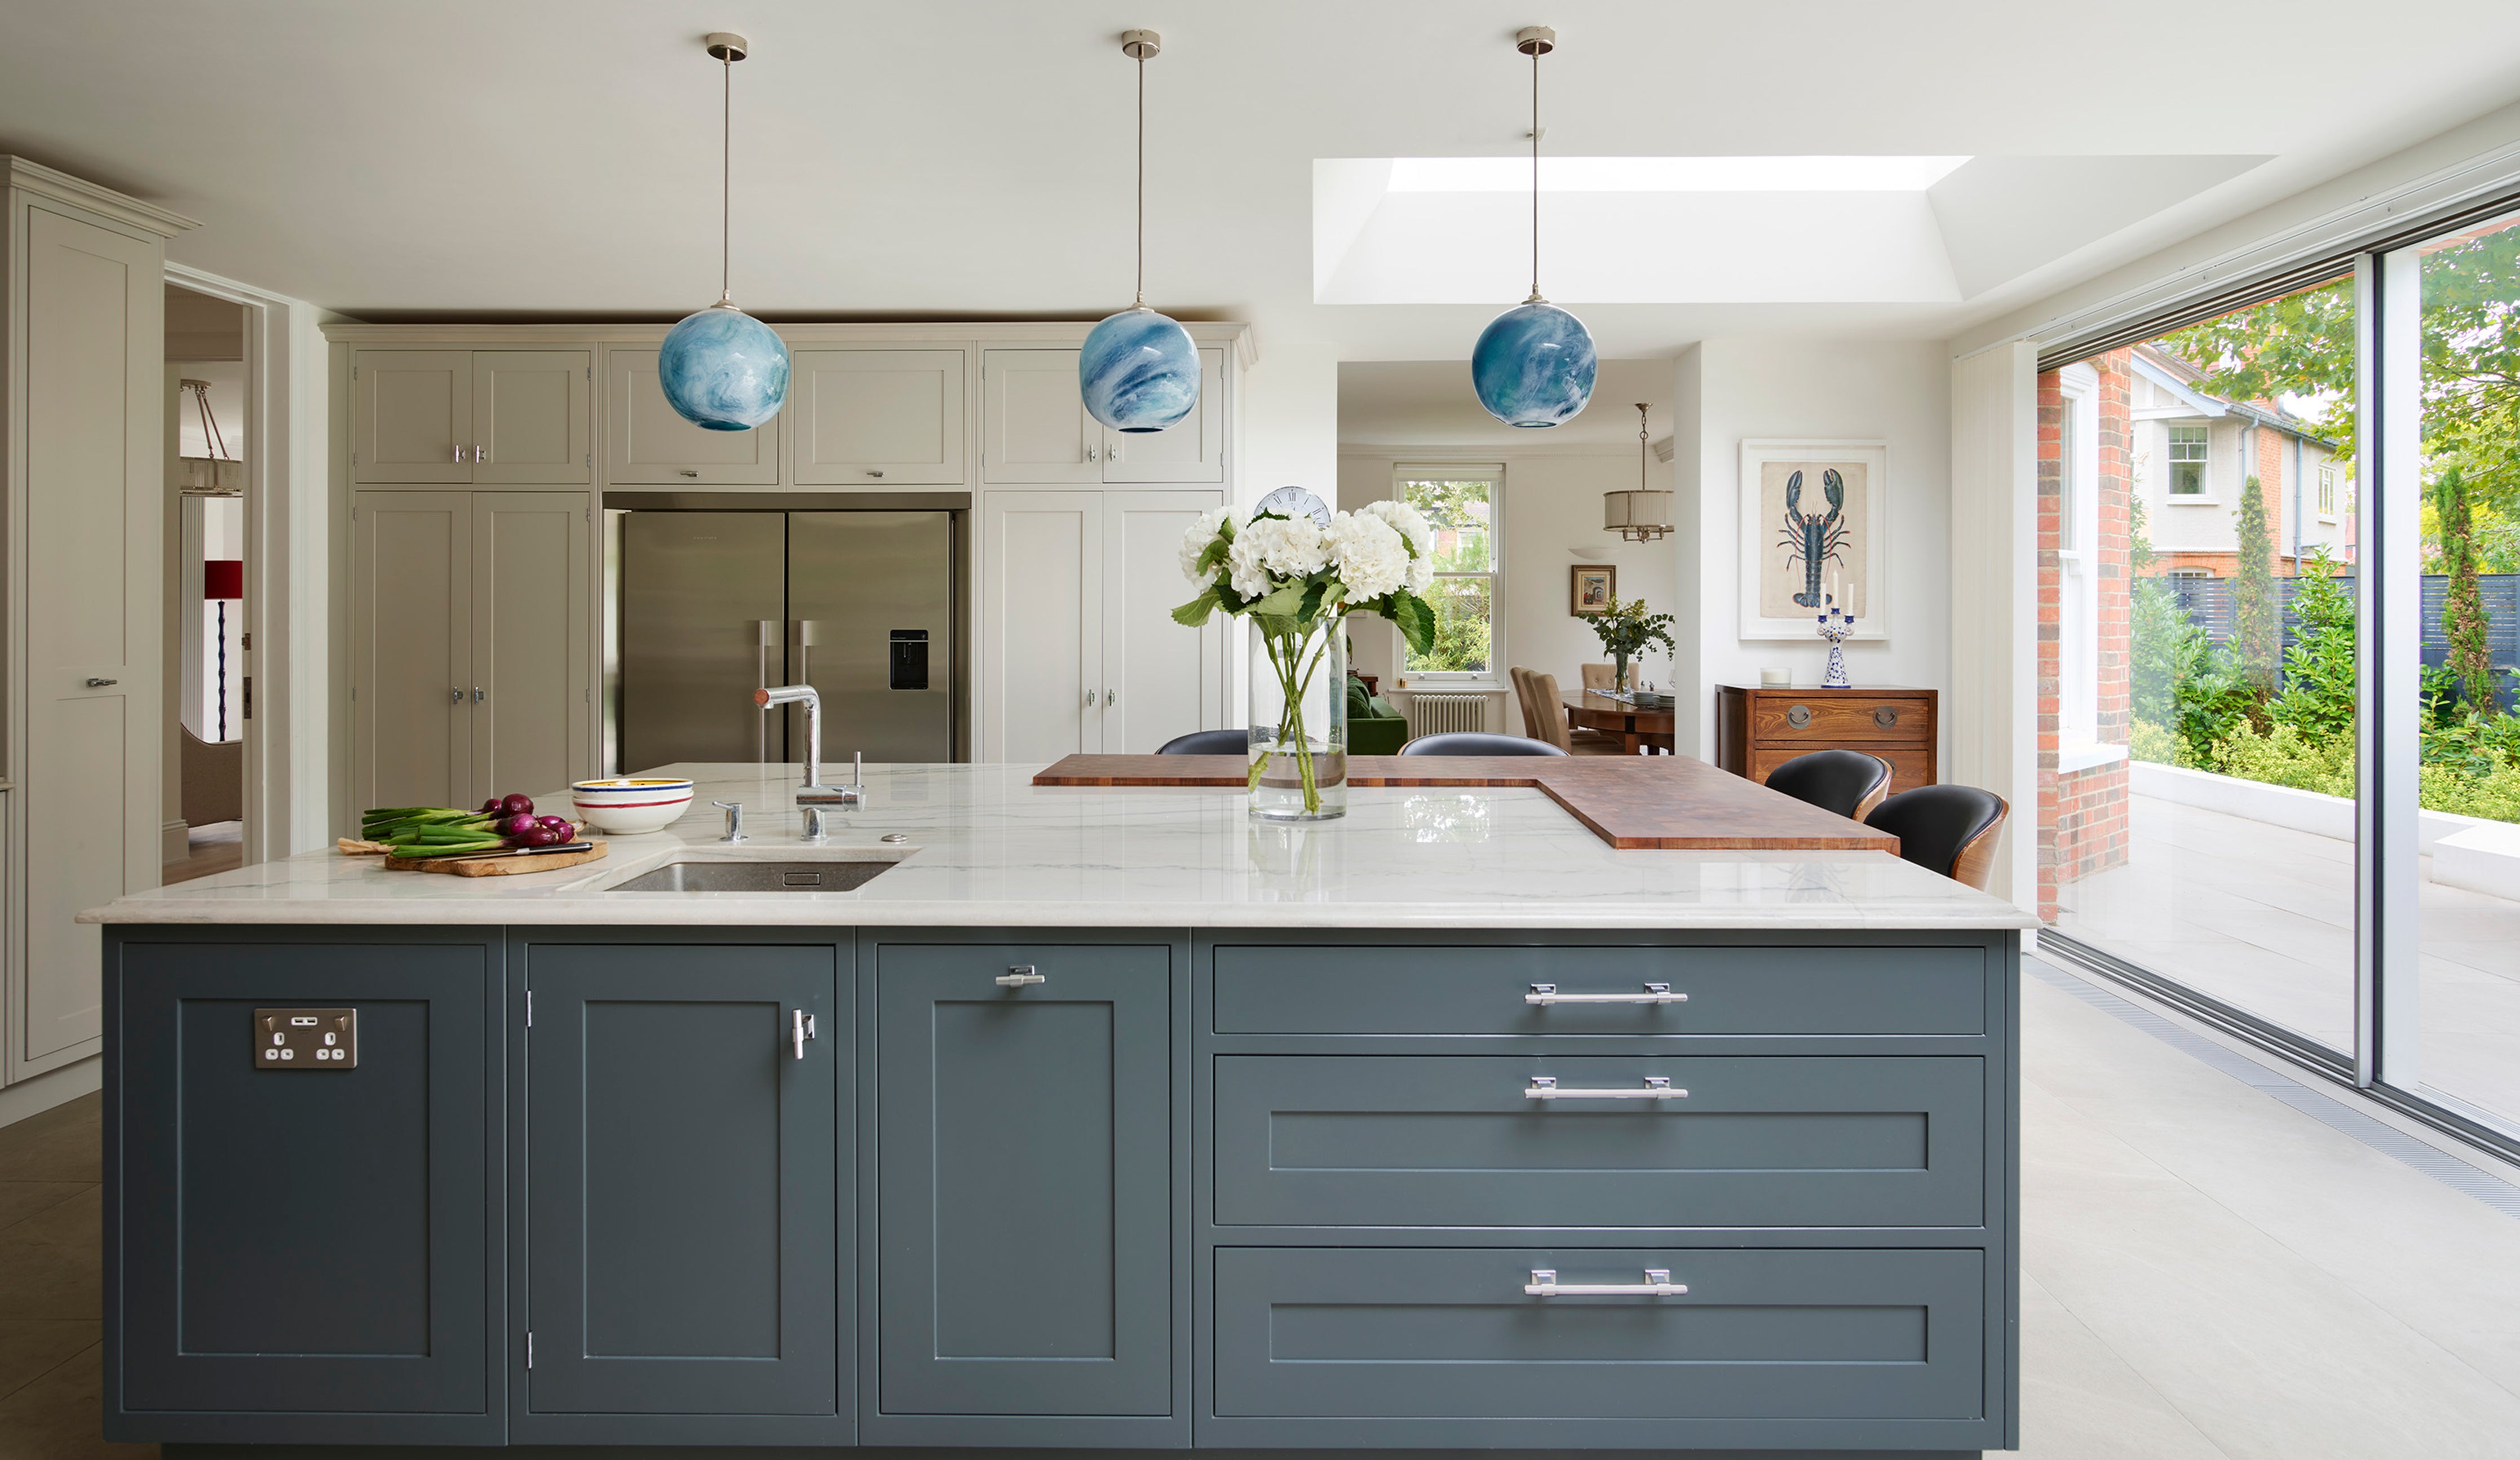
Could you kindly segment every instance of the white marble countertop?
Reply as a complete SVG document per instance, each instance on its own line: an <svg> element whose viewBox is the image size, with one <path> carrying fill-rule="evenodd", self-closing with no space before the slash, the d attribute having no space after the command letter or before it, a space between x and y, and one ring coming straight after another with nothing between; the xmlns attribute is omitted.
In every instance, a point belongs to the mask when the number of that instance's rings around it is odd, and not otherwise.
<svg viewBox="0 0 2520 1460"><path fill-rule="evenodd" d="M831 814L828 844L799 842L794 767L688 763L658 770L698 781L693 812L660 833L612 837L607 860L550 872L480 878L383 870L380 859L320 851L129 896L81 914L81 921L125 924L898 925L1406 928L2013 929L2036 926L2020 908L1881 853L1614 851L1534 788L1351 788L1345 818L1300 827L1252 822L1238 791L1201 788L1033 787L1034 765L869 765L867 805ZM897 860L897 863L852 892L627 893L608 889L672 861ZM730 847L711 800L742 800L750 841Z"/></svg>

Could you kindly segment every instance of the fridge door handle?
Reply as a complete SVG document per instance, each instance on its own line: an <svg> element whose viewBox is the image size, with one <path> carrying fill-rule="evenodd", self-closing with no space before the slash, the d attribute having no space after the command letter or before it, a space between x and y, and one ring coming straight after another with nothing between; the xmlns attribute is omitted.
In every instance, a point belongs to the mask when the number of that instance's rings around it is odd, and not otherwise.
<svg viewBox="0 0 2520 1460"><path fill-rule="evenodd" d="M756 689L765 689L772 686L771 657L778 647L779 621L770 619L754 620L757 633ZM756 714L756 764L766 764L768 760L768 730L771 710L763 708Z"/></svg>
<svg viewBox="0 0 2520 1460"><path fill-rule="evenodd" d="M806 619L794 620L797 657L793 684L811 684L810 654L818 640L817 621Z"/></svg>

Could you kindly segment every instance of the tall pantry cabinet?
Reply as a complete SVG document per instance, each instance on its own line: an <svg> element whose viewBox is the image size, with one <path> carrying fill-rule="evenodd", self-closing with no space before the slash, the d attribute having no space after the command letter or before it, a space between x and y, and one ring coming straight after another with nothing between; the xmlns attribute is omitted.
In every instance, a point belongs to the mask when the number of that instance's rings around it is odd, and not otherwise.
<svg viewBox="0 0 2520 1460"><path fill-rule="evenodd" d="M0 802L5 802L5 928L0 930L0 1083L14 1083L97 1053L102 1036L99 930L73 922L79 910L159 881L163 304L165 241L193 221L19 158L4 158L6 174L5 437L6 585Z"/></svg>

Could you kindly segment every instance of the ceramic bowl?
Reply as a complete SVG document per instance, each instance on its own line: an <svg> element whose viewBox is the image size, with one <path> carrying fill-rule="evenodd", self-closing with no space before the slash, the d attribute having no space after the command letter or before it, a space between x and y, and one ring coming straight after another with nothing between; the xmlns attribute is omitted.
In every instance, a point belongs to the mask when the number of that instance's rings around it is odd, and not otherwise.
<svg viewBox="0 0 2520 1460"><path fill-rule="evenodd" d="M688 779L657 777L622 777L578 781L571 785L571 798L578 817L600 830L615 834L636 834L660 830L683 816L694 798L694 783Z"/></svg>

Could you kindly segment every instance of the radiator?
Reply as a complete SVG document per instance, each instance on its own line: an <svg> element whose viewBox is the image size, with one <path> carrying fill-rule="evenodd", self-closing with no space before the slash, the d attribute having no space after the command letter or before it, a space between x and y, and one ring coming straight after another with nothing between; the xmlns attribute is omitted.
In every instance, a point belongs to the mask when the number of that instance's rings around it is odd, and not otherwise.
<svg viewBox="0 0 2520 1460"><path fill-rule="evenodd" d="M1487 696L1479 693L1419 693L1413 697L1410 714L1412 737L1461 731L1484 731L1487 728Z"/></svg>

